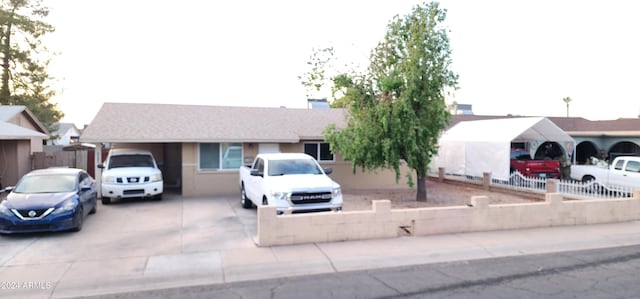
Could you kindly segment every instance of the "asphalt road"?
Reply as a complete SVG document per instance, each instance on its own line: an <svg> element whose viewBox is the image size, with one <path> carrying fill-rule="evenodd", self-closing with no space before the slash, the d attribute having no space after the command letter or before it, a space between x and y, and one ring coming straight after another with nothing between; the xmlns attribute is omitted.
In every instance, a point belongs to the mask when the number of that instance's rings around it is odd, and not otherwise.
<svg viewBox="0 0 640 299"><path fill-rule="evenodd" d="M640 293L640 246L628 246L603 249L465 261L410 266L361 271L356 271L232 283L227 283L109 295L90 298L302 298L306 299L319 298L637 298Z"/></svg>

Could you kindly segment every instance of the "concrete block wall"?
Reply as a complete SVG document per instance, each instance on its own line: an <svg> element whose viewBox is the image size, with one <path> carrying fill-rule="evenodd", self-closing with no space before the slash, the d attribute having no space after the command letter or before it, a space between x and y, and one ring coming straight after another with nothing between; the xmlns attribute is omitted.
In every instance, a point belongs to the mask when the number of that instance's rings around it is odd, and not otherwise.
<svg viewBox="0 0 640 299"><path fill-rule="evenodd" d="M287 245L292 244L386 238L408 235L426 235L526 228L620 222L636 220L640 219L640 192L636 191L632 198L622 199L565 200L560 193L547 193L544 202L517 204L509 204L489 205L489 199L485 196L472 196L469 205L463 206L408 209L391 209L390 200L373 200L371 210L363 211L350 211L335 213L320 213L285 215L277 215L275 208L259 206L258 211L258 232L257 241L260 246Z"/></svg>

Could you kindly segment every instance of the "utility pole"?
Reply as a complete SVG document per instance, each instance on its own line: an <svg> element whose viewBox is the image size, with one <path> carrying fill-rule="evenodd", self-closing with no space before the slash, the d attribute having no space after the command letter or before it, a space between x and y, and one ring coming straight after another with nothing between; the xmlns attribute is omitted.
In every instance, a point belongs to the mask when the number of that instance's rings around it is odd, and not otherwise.
<svg viewBox="0 0 640 299"><path fill-rule="evenodd" d="M563 97L563 100L566 104L566 117L569 117L569 103L573 100L569 97L565 97L564 99Z"/></svg>

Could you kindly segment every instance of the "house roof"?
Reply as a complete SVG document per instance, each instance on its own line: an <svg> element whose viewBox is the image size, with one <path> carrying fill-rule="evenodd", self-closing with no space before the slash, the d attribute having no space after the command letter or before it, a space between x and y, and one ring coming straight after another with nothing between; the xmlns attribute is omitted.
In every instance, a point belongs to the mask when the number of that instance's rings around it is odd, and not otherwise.
<svg viewBox="0 0 640 299"><path fill-rule="evenodd" d="M301 109L279 108L188 105L130 103L104 103L94 119L84 131L80 137L81 142L95 143L108 142L125 143L129 142L144 143L167 142L271 142L294 143L303 140L323 139L323 132L327 125L334 124L340 129L346 126L346 109Z"/></svg>
<svg viewBox="0 0 640 299"><path fill-rule="evenodd" d="M70 130L75 130L75 132L79 134L79 130L77 128L74 123L65 123L59 122L54 124L58 126L58 130L55 132L60 135L64 135L66 133Z"/></svg>
<svg viewBox="0 0 640 299"><path fill-rule="evenodd" d="M1 105L0 108L0 121L5 122L9 120L26 109L26 107L24 106L13 106Z"/></svg>
<svg viewBox="0 0 640 299"><path fill-rule="evenodd" d="M14 140L19 139L19 140L35 138L48 138L48 131L40 121L33 115L29 109L24 106L18 105L14 106L0 105L0 140ZM40 132L16 125L8 122L13 118L20 113L26 114L26 116L34 126L40 130Z"/></svg>
<svg viewBox="0 0 640 299"><path fill-rule="evenodd" d="M0 140L27 140L33 138L48 138L48 135L32 130L22 127L10 123L4 122L0 122Z"/></svg>
<svg viewBox="0 0 640 299"><path fill-rule="evenodd" d="M624 118L613 120L600 120L594 121L579 117L547 117L550 120L563 130L573 136L640 136L640 119ZM510 115L502 116L480 115L453 115L450 127L462 121L511 118L520 118L523 116L516 116Z"/></svg>

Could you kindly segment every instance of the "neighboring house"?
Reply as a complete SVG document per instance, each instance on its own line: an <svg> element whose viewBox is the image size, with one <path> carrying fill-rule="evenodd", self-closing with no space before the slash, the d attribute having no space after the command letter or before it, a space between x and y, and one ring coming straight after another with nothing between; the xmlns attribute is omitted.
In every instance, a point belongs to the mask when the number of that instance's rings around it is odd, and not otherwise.
<svg viewBox="0 0 640 299"><path fill-rule="evenodd" d="M576 143L575 152L575 160L577 164L583 164L588 163L590 157L603 158L607 159L620 154L627 154L640 155L640 118L636 119L627 119L623 118L615 120L603 120L593 121L578 117L549 117L547 118L575 139ZM521 117L521 116L459 115L454 115L452 118L451 126L461 121L504 118Z"/></svg>
<svg viewBox="0 0 640 299"><path fill-rule="evenodd" d="M45 127L32 113L29 109L24 106L0 106L0 187L15 185L20 178L32 169L32 162L31 155L35 152L41 152L43 148L43 144L49 137L49 133Z"/></svg>
<svg viewBox="0 0 640 299"><path fill-rule="evenodd" d="M78 143L81 132L73 123L55 123L54 126L58 127L57 131L51 133L52 138L56 139L51 139L47 141L47 145L66 146Z"/></svg>
<svg viewBox="0 0 640 299"><path fill-rule="evenodd" d="M250 164L258 153L275 152L306 152L317 158L323 167L333 167L331 177L347 189L370 188L406 188L406 181L402 180L396 184L394 172L389 170L352 173L352 164L343 160L339 155L330 151L329 146L323 139L323 132L330 123L340 128L346 126L346 109L303 109L155 104L105 103L92 121L83 132L80 138L81 143L92 143L96 145L96 161L101 159L103 148L116 147L142 148L151 150L162 168L165 183L169 188L173 187L186 196L224 195L239 194L238 178L238 165ZM100 171L96 168L96 179L100 178Z"/></svg>

